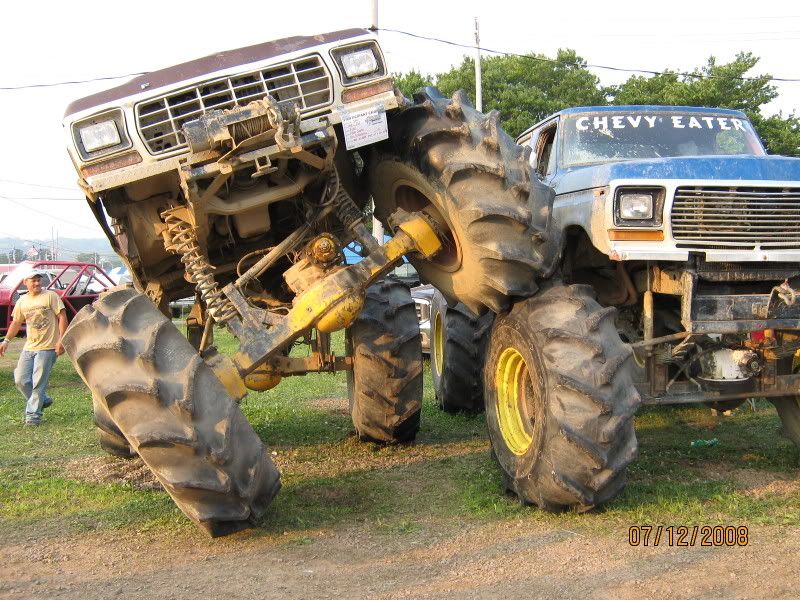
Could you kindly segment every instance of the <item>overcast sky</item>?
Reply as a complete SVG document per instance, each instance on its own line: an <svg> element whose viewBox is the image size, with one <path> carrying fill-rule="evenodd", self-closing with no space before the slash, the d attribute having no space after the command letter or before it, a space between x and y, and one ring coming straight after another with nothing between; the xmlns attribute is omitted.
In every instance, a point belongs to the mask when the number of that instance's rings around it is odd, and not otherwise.
<svg viewBox="0 0 800 600"><path fill-rule="evenodd" d="M753 74L769 73L775 77L799 79L800 5L795 1L767 0L735 10L731 2L674 0L670 3L561 1L557 2L514 2L509 0L444 2L428 0L380 0L379 26L469 44L473 43L474 16L479 18L482 47L519 53L535 52L553 56L559 47L576 49L590 64L632 69L659 70L689 70L700 65L713 53L722 63L732 60L738 51L751 51L762 59ZM303 35L370 25L372 0L219 3L197 0L190 3L147 0L123 3L77 1L58 3L17 2L4 4L4 25L0 43L0 87L80 80L153 70L219 51L292 35ZM75 183L76 175L66 153L61 124L64 108L72 100L123 82L123 80L0 92L0 235L31 239L50 238L53 231L62 237L103 237ZM460 62L467 50L389 32L379 34L391 71L404 72L413 68L426 73L439 73ZM777 84L780 94L768 112L794 113L800 109L800 82ZM593 69L605 85L624 81L631 73ZM281 14L282 9L297 7L299 14Z"/></svg>

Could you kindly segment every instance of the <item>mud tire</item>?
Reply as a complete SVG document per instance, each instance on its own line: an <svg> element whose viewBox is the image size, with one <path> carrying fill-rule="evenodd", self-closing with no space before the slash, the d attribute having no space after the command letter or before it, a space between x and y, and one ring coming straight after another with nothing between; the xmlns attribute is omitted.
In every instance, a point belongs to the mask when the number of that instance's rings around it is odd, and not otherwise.
<svg viewBox="0 0 800 600"><path fill-rule="evenodd" d="M552 287L534 298L518 302L510 312L495 319L488 346L484 373L487 421L493 453L503 472L505 486L525 504L534 504L548 511L572 510L585 511L599 506L613 498L624 489L626 467L638 455L633 419L641 400L631 379L631 349L620 340L614 322L615 308L600 308L589 286ZM519 390L519 425L529 437L514 445L511 426L501 427L499 415L504 414L497 401L510 397L503 390ZM512 381L528 387L502 386L508 380L499 373L522 373ZM518 372L508 358L515 356L513 350L522 358L524 369ZM502 371L505 365L512 367L510 371Z"/></svg>
<svg viewBox="0 0 800 600"><path fill-rule="evenodd" d="M431 300L431 374L436 399L440 408L449 413L463 413L477 414L484 410L482 375L486 344L493 319L492 312L477 318L461 303L449 307L446 300L437 290Z"/></svg>
<svg viewBox="0 0 800 600"><path fill-rule="evenodd" d="M248 526L261 516L280 487L278 472L257 435L214 374L178 330L147 297L127 287L115 288L78 313L64 336L64 345L76 369L114 425L135 452L141 457L186 516L214 536L228 534Z"/></svg>
<svg viewBox="0 0 800 600"><path fill-rule="evenodd" d="M425 88L389 119L389 140L374 148L368 160L368 177L375 204L375 216L391 229L388 218L398 207L408 211L424 210L433 216L445 237L444 249L430 260L410 256L411 260L423 280L431 283L449 299L463 302L474 314L505 311L513 298L531 296L537 289L535 279L549 269L552 258L545 236L553 198L553 191L530 175L529 151L517 145L499 126L499 113L493 111L486 116L475 110L461 90L448 100L432 88Z"/></svg>
<svg viewBox="0 0 800 600"><path fill-rule="evenodd" d="M782 423L783 431L783 435L793 442L800 449L800 396L787 396L773 399L772 401L777 411Z"/></svg>
<svg viewBox="0 0 800 600"><path fill-rule="evenodd" d="M93 394L93 403L94 421L97 428L99 444L104 451L113 456L125 459L135 458L136 454L120 430L114 423L106 406L96 394Z"/></svg>
<svg viewBox="0 0 800 600"><path fill-rule="evenodd" d="M389 278L368 288L362 310L346 334L347 352L352 358L352 368L347 377L351 417L358 436L362 440L388 444L412 441L419 431L423 384L421 338L414 304L409 288L398 280Z"/></svg>

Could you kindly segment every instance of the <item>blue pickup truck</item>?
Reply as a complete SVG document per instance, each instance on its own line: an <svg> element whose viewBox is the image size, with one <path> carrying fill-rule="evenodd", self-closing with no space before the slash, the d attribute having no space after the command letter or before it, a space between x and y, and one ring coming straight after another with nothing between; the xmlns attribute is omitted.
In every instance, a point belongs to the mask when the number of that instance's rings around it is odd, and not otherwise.
<svg viewBox="0 0 800 600"><path fill-rule="evenodd" d="M548 509L587 509L613 498L624 486L626 466L638 455L632 420L640 404L704 403L718 410L728 410L754 396L770 398L780 413L784 434L800 446L800 376L794 370L800 337L800 159L768 156L753 126L743 112L708 108L653 106L574 107L552 115L524 132L516 141L529 149L530 166L555 192L555 200L547 215L546 239L551 263L548 274L538 280L539 292L496 317L487 340L482 374L484 402L493 453L502 469L506 486L524 501Z"/></svg>

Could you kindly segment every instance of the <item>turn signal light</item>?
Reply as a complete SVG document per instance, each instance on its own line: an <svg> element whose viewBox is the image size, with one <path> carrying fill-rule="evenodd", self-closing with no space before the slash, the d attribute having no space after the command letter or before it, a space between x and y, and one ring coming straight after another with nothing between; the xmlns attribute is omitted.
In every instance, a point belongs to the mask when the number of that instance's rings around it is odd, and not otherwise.
<svg viewBox="0 0 800 600"><path fill-rule="evenodd" d="M644 230L612 229L607 231L610 241L664 241L664 233L660 230Z"/></svg>

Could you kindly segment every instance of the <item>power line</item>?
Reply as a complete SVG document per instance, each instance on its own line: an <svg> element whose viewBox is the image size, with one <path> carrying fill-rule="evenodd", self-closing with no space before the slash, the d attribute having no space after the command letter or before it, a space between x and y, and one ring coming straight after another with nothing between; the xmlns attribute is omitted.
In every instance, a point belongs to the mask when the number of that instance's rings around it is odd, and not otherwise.
<svg viewBox="0 0 800 600"><path fill-rule="evenodd" d="M619 72L639 73L653 75L662 75L671 74L694 78L711 79L724 78L716 75L682 72L660 71L641 69L635 69L587 63L586 68L602 69ZM442 39L389 28L369 28L373 31L380 31L400 34L414 38L426 40L471 50L475 50L475 46ZM481 51L508 56L513 56L543 62L558 64L560 62L555 59L511 52L483 47L478 47ZM789 78L769 77L768 81L787 82L800 82L799 78ZM759 77L723 77L727 79L735 79L745 81L759 81L763 79Z"/></svg>
<svg viewBox="0 0 800 600"><path fill-rule="evenodd" d="M77 187L69 187L50 185L46 185L29 182L19 181L18 180L0 179L0 182L26 186L50 189L55 189L71 191L75 191Z"/></svg>
<svg viewBox="0 0 800 600"><path fill-rule="evenodd" d="M54 87L133 77L147 74L151 72L138 72L128 74L102 77L80 80L32 84L19 86L0 86L0 91L8 91L37 88ZM476 46L390 28L381 28L369 27L373 31L381 31L393 33L467 49L474 50ZM640 73L654 75L672 74L672 72L643 69L637 69L587 63L587 67L621 72ZM509 56L514 56L544 62L557 63L557 60L483 47L479 47L480 51ZM676 75L701 78L717 78L720 76L693 73L677 72ZM770 77L769 81L788 82L800 82L800 78L792 78ZM767 35L793 33L795 31L784 31L782 32L751 32L751 35L763 34ZM757 80L761 78L735 77L734 79L749 81ZM650 34L620 34L624 37L646 36ZM685 32L681 36L703 35L707 39L707 34L694 34ZM793 40L798 38L779 38L787 40ZM606 34L616 37L621 37L616 34ZM774 40L774 36L763 40ZM788 16L785 18L799 18L794 16ZM760 41L754 39L744 41Z"/></svg>
<svg viewBox="0 0 800 600"><path fill-rule="evenodd" d="M101 77L83 80L65 81L61 82L43 83L18 86L0 86L0 90L9 91L36 88L54 87L66 85L70 85L88 83L98 81L135 77L136 76L149 74L149 72L141 72L137 73L134 73L122 75Z"/></svg>
<svg viewBox="0 0 800 600"><path fill-rule="evenodd" d="M104 252L95 250L79 249L69 246L65 246L59 241L56 245L56 250L58 254L68 254L76 256L80 254L90 253L95 255L95 253L104 258L118 258L117 254L113 252ZM28 238L20 238L6 232L0 231L0 235L5 236L10 240L16 240L21 244L26 244L35 247L49 247L52 241L45 239L40 239L36 240ZM15 246L0 248L0 252L8 252L16 248Z"/></svg>
<svg viewBox="0 0 800 600"><path fill-rule="evenodd" d="M33 212L46 216L52 220L56 220L49 214L38 210L24 204L16 201L10 198L4 196L0 196L0 197L9 201L19 206L27 209ZM96 233L98 229L88 227L84 225L69 221L65 219L59 217L57 220L59 222L67 223L77 227L85 229Z"/></svg>
<svg viewBox="0 0 800 600"><path fill-rule="evenodd" d="M17 196L16 198L19 200L56 201L85 201L87 198L75 198L53 197L46 196L34 197L23 197ZM0 195L0 198L7 199L13 201L12 198L2 195Z"/></svg>

